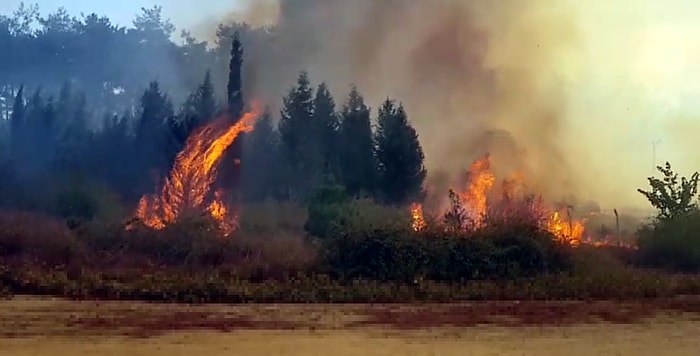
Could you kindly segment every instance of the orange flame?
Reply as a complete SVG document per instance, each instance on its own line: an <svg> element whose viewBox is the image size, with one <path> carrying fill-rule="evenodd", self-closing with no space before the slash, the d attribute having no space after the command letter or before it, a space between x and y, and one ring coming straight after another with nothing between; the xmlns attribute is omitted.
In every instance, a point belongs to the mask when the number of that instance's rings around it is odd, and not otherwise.
<svg viewBox="0 0 700 356"><path fill-rule="evenodd" d="M136 217L149 227L156 229L161 229L174 222L180 217L186 214L197 213L207 213L220 222L222 230L227 234L235 229L236 217L230 217L229 212L222 200L222 192L217 190L208 205L206 201L210 196L211 187L217 177L217 166L227 148L231 146L240 133L252 131L254 122L260 114L256 104L253 110L243 115L236 124L226 127L226 119L222 118L215 120L196 130L187 140L184 148L177 156L169 177L165 180L159 195L149 196L144 196L140 199L136 212Z"/></svg>
<svg viewBox="0 0 700 356"><path fill-rule="evenodd" d="M465 191L457 193L461 201L468 202L465 207L472 221L479 225L486 215L488 206L487 201L488 194L494 185L495 177L490 168L490 157L488 155L478 160L474 161L468 171L469 175L469 183Z"/></svg>
<svg viewBox="0 0 700 356"><path fill-rule="evenodd" d="M491 169L489 154L473 162L468 171L468 183L465 189L457 194L460 200L476 228L482 227L497 219L504 219L523 218L535 221L555 236L558 241L575 246L586 243L584 226L585 220L575 219L566 211L567 219L562 219L563 212L546 207L541 198L534 198L526 196L523 175L519 171L500 185L500 194L493 194L496 178ZM424 222L422 206L414 203L411 207L412 226L417 232Z"/></svg>
<svg viewBox="0 0 700 356"><path fill-rule="evenodd" d="M422 205L419 203L412 203L411 206L412 228L415 231L419 231L423 230L426 226L426 222L424 218Z"/></svg>

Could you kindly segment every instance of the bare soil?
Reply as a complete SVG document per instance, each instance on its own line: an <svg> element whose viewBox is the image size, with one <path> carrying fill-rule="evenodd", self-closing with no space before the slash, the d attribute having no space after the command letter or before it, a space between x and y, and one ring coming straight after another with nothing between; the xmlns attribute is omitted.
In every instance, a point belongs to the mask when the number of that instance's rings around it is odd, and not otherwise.
<svg viewBox="0 0 700 356"><path fill-rule="evenodd" d="M334 355L381 355L385 354L482 355L595 355L599 354L632 355L695 355L700 346L700 298L686 298L633 302L486 302L439 305L179 305L121 302L80 302L48 298L18 297L12 300L0 302L0 355L49 355L58 354L83 355L167 355L197 352L213 355L227 355L233 352L248 355L325 355L332 350Z"/></svg>

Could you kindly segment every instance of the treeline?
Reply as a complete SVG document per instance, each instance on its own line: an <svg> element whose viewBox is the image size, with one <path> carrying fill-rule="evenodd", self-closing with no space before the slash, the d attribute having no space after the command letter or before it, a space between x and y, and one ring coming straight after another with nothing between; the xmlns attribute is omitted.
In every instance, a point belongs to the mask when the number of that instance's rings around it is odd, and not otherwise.
<svg viewBox="0 0 700 356"><path fill-rule="evenodd" d="M167 93L160 81L152 81L142 93L136 105L125 104L118 110L96 110L87 97L84 83L69 75L57 94L33 82L35 89L29 92L18 77L3 129L3 160L0 203L7 207L49 211L64 216L90 218L100 215L110 204L132 206L141 195L152 191L167 176L177 153L182 150L188 135L208 121L225 114L234 121L244 109L243 46L237 31L229 45L226 97L220 101L211 71L207 70L201 83L179 104L175 96ZM224 159L220 183L225 189L238 191L245 202L258 202L270 199L307 202L314 190L322 185L342 186L350 196L371 198L387 204L404 204L421 198L426 171L423 165L424 156L418 138L401 104L388 98L378 109L375 117L357 88L352 88L339 106L325 84L311 85L307 73L301 72L296 83L285 96L279 118L268 109L257 122L254 131L242 139ZM136 22L153 31L167 32L169 22L161 20L158 8L146 11ZM44 40L44 32L25 32L21 21L4 19L4 24L13 26L8 33L16 38L27 36L34 41ZM60 12L41 20L49 32L58 23L72 23L70 32L84 24ZM242 169L235 165L236 158L242 158ZM89 15L84 21L97 20Z"/></svg>

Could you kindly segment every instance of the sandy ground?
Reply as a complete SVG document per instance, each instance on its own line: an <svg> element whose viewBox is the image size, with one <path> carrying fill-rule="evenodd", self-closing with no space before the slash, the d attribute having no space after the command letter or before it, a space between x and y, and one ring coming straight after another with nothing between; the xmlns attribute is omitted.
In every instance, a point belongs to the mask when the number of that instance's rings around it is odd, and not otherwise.
<svg viewBox="0 0 700 356"><path fill-rule="evenodd" d="M660 308L648 314L651 305L610 303L546 303L532 304L484 303L446 306L270 305L236 306L184 306L138 303L96 303L22 297L0 303L0 355L127 355L131 356L148 355L376 355L697 355L700 348L700 320L693 308ZM557 311L545 318L534 318L532 314L543 314L544 310ZM610 310L630 311L624 319Z"/></svg>

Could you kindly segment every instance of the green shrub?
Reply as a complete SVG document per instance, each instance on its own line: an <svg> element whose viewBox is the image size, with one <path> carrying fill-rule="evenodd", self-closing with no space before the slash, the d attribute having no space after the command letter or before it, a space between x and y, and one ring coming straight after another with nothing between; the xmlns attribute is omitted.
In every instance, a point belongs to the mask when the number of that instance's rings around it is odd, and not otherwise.
<svg viewBox="0 0 700 356"><path fill-rule="evenodd" d="M650 223L640 228L637 234L638 259L643 265L686 271L700 271L700 212L697 203L698 184L700 180L700 174L696 173L692 174L690 178L682 177L679 181L678 176L671 168L671 164L667 163L663 166L656 169L664 175L661 179L652 177L648 178L651 189L647 191L638 188L638 192L645 196L652 206L657 209L657 217Z"/></svg>
<svg viewBox="0 0 700 356"><path fill-rule="evenodd" d="M304 228L310 235L320 238L326 238L339 235L345 232L353 223L356 219L357 212L352 205L350 197L345 191L343 187L334 185L325 185L314 191L308 206L308 216Z"/></svg>
<svg viewBox="0 0 700 356"><path fill-rule="evenodd" d="M700 210L692 213L671 218L658 220L641 228L638 232L638 250L640 262L650 266L685 271L700 271Z"/></svg>
<svg viewBox="0 0 700 356"><path fill-rule="evenodd" d="M524 226L504 226L478 230L474 233L458 232L441 229L430 229L416 233L407 228L390 228L351 232L343 236L330 239L325 243L321 271L344 279L365 278L383 281L413 281L421 278L450 282L477 279L496 279L517 278L542 273L554 273L571 269L572 265L570 252L571 248L557 243L551 234L536 227Z"/></svg>

